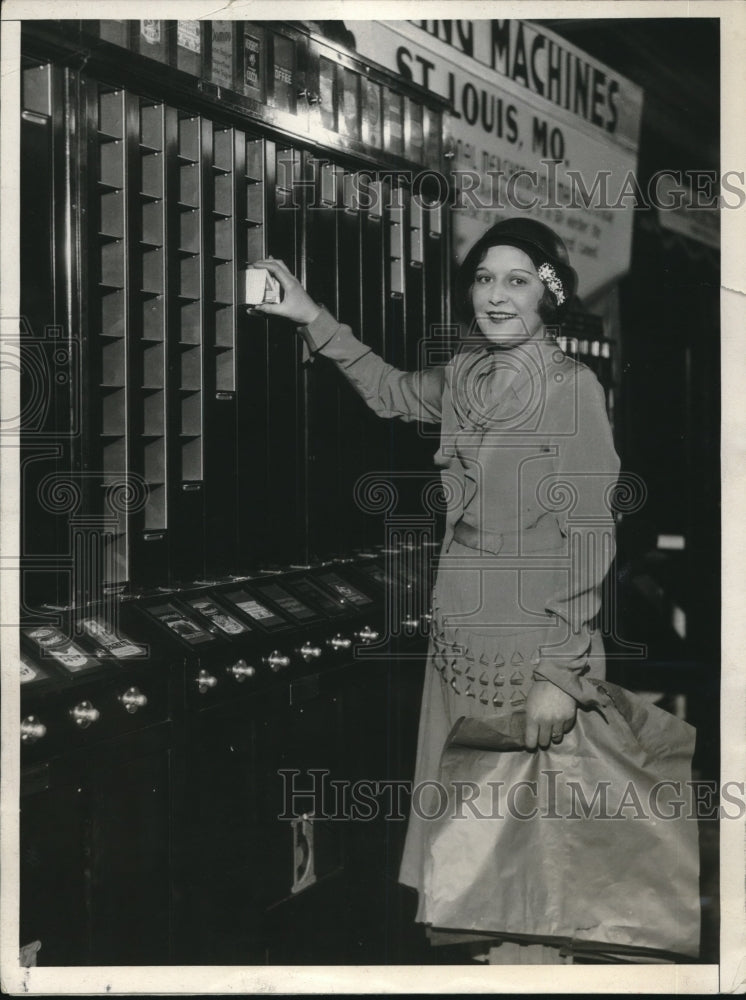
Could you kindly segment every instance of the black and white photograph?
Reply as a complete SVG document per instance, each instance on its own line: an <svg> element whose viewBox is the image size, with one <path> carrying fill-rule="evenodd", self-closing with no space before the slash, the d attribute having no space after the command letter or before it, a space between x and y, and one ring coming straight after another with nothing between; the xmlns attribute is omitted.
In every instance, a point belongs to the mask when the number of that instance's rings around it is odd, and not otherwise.
<svg viewBox="0 0 746 1000"><path fill-rule="evenodd" d="M329 3L7 2L2 9L0 384L0 638L2 646L2 986L9 994L520 992L738 993L746 989L746 711L743 538L738 532L744 476L744 94L746 11L740 3Z"/></svg>

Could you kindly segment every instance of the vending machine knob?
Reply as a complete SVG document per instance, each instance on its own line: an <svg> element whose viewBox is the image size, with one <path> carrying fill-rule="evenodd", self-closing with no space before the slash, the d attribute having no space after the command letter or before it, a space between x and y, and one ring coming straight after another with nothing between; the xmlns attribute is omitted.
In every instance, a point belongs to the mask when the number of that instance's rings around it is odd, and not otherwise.
<svg viewBox="0 0 746 1000"><path fill-rule="evenodd" d="M217 678L210 674L205 669L199 671L196 681L198 686L199 693L204 694L209 690L215 687L218 683Z"/></svg>
<svg viewBox="0 0 746 1000"><path fill-rule="evenodd" d="M305 659L316 658L320 657L322 654L322 649L319 647L313 646L307 641L302 645L298 651Z"/></svg>
<svg viewBox="0 0 746 1000"><path fill-rule="evenodd" d="M355 633L357 638L359 638L362 642L367 643L377 640L380 636L379 632L376 631L366 625L359 632Z"/></svg>
<svg viewBox="0 0 746 1000"><path fill-rule="evenodd" d="M274 650L265 660L273 671L276 672L290 665L290 658L282 654L277 650Z"/></svg>
<svg viewBox="0 0 746 1000"><path fill-rule="evenodd" d="M430 612L425 612L420 616L423 621L428 623L432 622L433 618L433 614Z"/></svg>
<svg viewBox="0 0 746 1000"><path fill-rule="evenodd" d="M418 621L411 615L407 615L402 621L402 625L409 628L414 628L418 625Z"/></svg>
<svg viewBox="0 0 746 1000"><path fill-rule="evenodd" d="M45 736L47 731L46 726L38 720L35 716L31 715L23 719L20 724L21 740L24 743L33 744Z"/></svg>
<svg viewBox="0 0 746 1000"><path fill-rule="evenodd" d="M240 659L235 663L228 667L228 671L235 677L237 681L242 682L247 678L255 677L256 671L255 666L248 665L244 659Z"/></svg>
<svg viewBox="0 0 746 1000"><path fill-rule="evenodd" d="M348 638L342 637L339 633L337 635L328 640L328 645L337 650L350 648L352 641Z"/></svg>
<svg viewBox="0 0 746 1000"><path fill-rule="evenodd" d="M78 727L85 729L100 718L100 712L88 701L86 700L81 702L70 710L70 715Z"/></svg>
<svg viewBox="0 0 746 1000"><path fill-rule="evenodd" d="M134 686L129 688L118 697L120 702L128 713L133 714L139 709L146 706L148 702L147 696L140 691L137 687Z"/></svg>

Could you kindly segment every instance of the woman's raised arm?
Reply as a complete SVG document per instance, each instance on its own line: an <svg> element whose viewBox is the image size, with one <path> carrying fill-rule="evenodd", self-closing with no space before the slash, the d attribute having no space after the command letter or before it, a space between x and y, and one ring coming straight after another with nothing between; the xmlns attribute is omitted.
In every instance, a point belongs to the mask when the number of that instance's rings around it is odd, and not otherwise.
<svg viewBox="0 0 746 1000"><path fill-rule="evenodd" d="M256 305L255 310L267 315L282 317L299 324L300 332L312 354L319 354L332 360L372 410L382 417L398 417L406 421L440 422L445 375L445 366L438 366L415 372L405 372L387 363L354 336L349 326L338 322L327 310L315 303L298 280L283 262L270 258L256 262L252 266L266 268L280 283L283 295L280 303Z"/></svg>

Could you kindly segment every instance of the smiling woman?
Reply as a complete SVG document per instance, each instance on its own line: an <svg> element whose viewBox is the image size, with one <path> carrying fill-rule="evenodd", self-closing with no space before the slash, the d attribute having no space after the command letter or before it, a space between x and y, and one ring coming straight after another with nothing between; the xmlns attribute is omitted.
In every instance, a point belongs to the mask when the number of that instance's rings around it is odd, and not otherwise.
<svg viewBox="0 0 746 1000"><path fill-rule="evenodd" d="M522 730L521 741L543 767L552 768L553 752L575 726L577 707L593 700L584 677L604 677L604 646L591 624L600 607L600 587L614 553L613 520L608 501L619 471L601 387L591 371L565 357L552 334L574 296L577 281L563 243L551 229L534 220L516 218L493 225L468 253L457 279L457 298L469 331L450 363L416 372L403 372L383 361L309 296L283 263L272 259L255 262L280 280L282 302L257 306L258 311L296 321L312 353L331 359L378 416L441 423L440 447L434 460L441 467L449 511L433 597L433 621L419 732L415 784L426 791L410 818L399 880L419 890L418 920L426 924L433 943L480 940L494 962L562 962L551 920L552 905L531 908L531 899L551 899L551 885L519 846L486 873L475 860L480 845L466 843L458 861L437 863L436 811L426 789L441 777L442 754L457 721L465 717L487 725ZM469 904L470 888L489 878L499 899L501 865L520 872L523 896L506 924L497 903L475 914ZM520 779L524 754L501 754L500 773L507 787ZM479 830L497 843L501 821Z"/></svg>

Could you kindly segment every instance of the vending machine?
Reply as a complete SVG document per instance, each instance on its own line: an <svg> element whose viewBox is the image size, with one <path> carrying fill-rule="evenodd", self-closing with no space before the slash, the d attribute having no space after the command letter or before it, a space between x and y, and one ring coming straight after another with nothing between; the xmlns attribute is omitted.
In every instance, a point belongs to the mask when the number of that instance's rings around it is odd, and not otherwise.
<svg viewBox="0 0 746 1000"><path fill-rule="evenodd" d="M290 325L260 315L247 304L247 268L268 255L284 260L314 296L390 362L404 368L444 359L449 349L449 224L442 185L444 102L301 23L228 21L86 21L24 22L21 146L22 565L20 579L22 655L21 946L31 946L40 965L380 961L391 952L398 844L404 825L378 825L374 852L369 831L331 820L315 805L286 816L287 773L411 778L437 528L435 516L417 521L412 531L359 497L364 476L397 477L402 510L433 476L434 435L374 417L326 361L309 359ZM53 885L66 904L51 906L44 888Z"/></svg>

